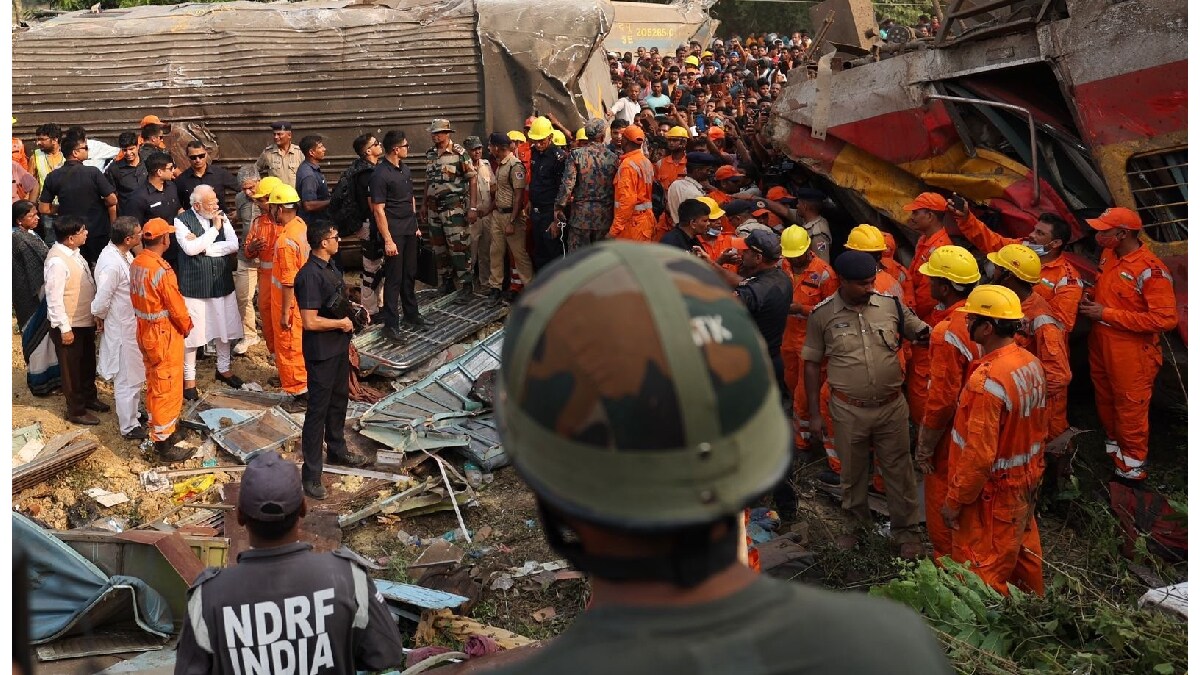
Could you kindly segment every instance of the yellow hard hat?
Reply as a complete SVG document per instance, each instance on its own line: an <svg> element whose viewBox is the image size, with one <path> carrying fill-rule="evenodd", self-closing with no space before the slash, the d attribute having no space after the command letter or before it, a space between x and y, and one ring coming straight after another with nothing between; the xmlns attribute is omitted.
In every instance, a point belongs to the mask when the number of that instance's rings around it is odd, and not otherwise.
<svg viewBox="0 0 1200 675"><path fill-rule="evenodd" d="M557 146L567 146L567 141L565 135L562 131L555 129L551 135L552 139L552 143Z"/></svg>
<svg viewBox="0 0 1200 675"><path fill-rule="evenodd" d="M259 199L270 196L276 188L283 184L281 180L273 175L260 179L252 195L253 199Z"/></svg>
<svg viewBox="0 0 1200 675"><path fill-rule="evenodd" d="M681 126L672 126L665 135L666 138L680 138L687 139L691 137L687 129Z"/></svg>
<svg viewBox="0 0 1200 675"><path fill-rule="evenodd" d="M964 305L956 311L999 319L1019 320L1024 317L1020 300L1014 292L1006 287L995 285L981 285L974 289L969 295Z"/></svg>
<svg viewBox="0 0 1200 675"><path fill-rule="evenodd" d="M966 284L978 282L981 277L977 262L965 248L953 245L940 246L932 252L927 262L919 266L919 271L925 276L943 278L957 284Z"/></svg>
<svg viewBox="0 0 1200 675"><path fill-rule="evenodd" d="M710 197L704 196L695 198L709 207L709 220L717 219L725 215L725 213L718 203Z"/></svg>
<svg viewBox="0 0 1200 675"><path fill-rule="evenodd" d="M1003 247L999 251L987 254L987 258L994 264L1011 272L1019 279L1028 283L1038 283L1041 279L1041 260L1033 250L1022 244L1010 244Z"/></svg>
<svg viewBox="0 0 1200 675"><path fill-rule="evenodd" d="M514 130L507 133L509 139L516 142L526 142L526 138L524 134L519 131Z"/></svg>
<svg viewBox="0 0 1200 675"><path fill-rule="evenodd" d="M542 140L552 135L553 129L552 123L545 117L539 116L534 119L527 133L529 140L536 141Z"/></svg>
<svg viewBox="0 0 1200 675"><path fill-rule="evenodd" d="M861 224L851 229L844 248L866 252L882 252L886 250L886 241L882 231L870 224Z"/></svg>
<svg viewBox="0 0 1200 675"><path fill-rule="evenodd" d="M584 140L589 140L586 131L586 127L582 127L575 133L575 140L583 141Z"/></svg>
<svg viewBox="0 0 1200 675"><path fill-rule="evenodd" d="M294 188L288 184L280 183L271 193L269 199L269 204L284 205L300 203L300 197Z"/></svg>
<svg viewBox="0 0 1200 675"><path fill-rule="evenodd" d="M685 65L699 66L699 59L695 55L690 55L685 60Z"/></svg>
<svg viewBox="0 0 1200 675"><path fill-rule="evenodd" d="M802 227L798 225L791 225L783 230L780 239L782 251L782 256L786 258L797 258L804 255L809 249L811 242L811 238L808 232Z"/></svg>

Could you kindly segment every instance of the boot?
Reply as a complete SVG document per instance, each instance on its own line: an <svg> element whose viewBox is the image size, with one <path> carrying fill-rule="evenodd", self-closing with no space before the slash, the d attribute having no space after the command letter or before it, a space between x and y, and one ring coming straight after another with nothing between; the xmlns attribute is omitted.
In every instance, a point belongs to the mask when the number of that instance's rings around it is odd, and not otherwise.
<svg viewBox="0 0 1200 675"><path fill-rule="evenodd" d="M444 275L438 290L441 295L448 295L453 294L456 290L455 284L452 276L448 275Z"/></svg>
<svg viewBox="0 0 1200 675"><path fill-rule="evenodd" d="M184 435L178 430L167 439L163 441L156 441L154 444L156 454L162 459L169 462L179 462L187 459L195 452L195 448L184 447L178 446L178 443L184 439Z"/></svg>
<svg viewBox="0 0 1200 675"><path fill-rule="evenodd" d="M463 282L461 291L459 293L452 302L457 305L463 305L467 304L471 301L473 294L473 286L472 282L468 280Z"/></svg>

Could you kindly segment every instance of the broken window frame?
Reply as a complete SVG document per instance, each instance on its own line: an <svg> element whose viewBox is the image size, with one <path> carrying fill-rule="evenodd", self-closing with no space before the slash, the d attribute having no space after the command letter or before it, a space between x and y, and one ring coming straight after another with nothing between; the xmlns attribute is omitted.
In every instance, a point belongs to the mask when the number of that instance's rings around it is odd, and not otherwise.
<svg viewBox="0 0 1200 675"><path fill-rule="evenodd" d="M1154 151L1131 155L1126 161L1125 173L1134 202L1135 209L1143 221L1143 232L1155 242L1164 243L1187 241L1187 202L1187 145Z"/></svg>

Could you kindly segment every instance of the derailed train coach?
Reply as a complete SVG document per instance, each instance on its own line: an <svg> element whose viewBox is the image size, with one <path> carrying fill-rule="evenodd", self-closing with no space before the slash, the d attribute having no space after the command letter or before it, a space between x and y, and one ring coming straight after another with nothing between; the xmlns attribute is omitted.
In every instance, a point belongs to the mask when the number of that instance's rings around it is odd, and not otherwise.
<svg viewBox="0 0 1200 675"><path fill-rule="evenodd" d="M602 117L615 99L602 42L613 23L613 6L606 0L546 0L534 3L521 0L310 0L289 3L229 2L67 13L13 33L13 137L32 139L37 124L83 125L90 135L113 145L119 132L134 131L143 115L155 115L173 124L169 144L177 166L186 167L182 151L187 139L208 141L218 162L229 169L254 161L271 141L270 122L285 119L293 124L295 142L308 133L325 135L328 152L323 169L331 185L353 158L351 142L360 133L402 129L409 138L418 195L423 189L422 155L432 145L428 127L433 118L449 118L460 143L467 136L520 127L527 115L553 113L563 124L576 129L592 116Z"/></svg>
<svg viewBox="0 0 1200 675"><path fill-rule="evenodd" d="M992 228L1011 237L1026 235L1041 212L1057 213L1073 225L1075 243L1070 257L1089 275L1096 271L1086 218L1096 217L1108 204L1136 209L1145 224L1143 239L1172 271L1180 313L1178 334L1168 336L1173 354L1183 368L1187 328L1187 6L1183 0L1125 0L1117 3L1088 0L949 0L939 35L902 43L874 41L863 50L831 49L820 59L811 79L793 77L774 106L768 132L774 146L801 166L801 170L836 193L854 220L886 225L905 222L904 203L928 188L960 193ZM848 16L855 0L847 0L839 16Z"/></svg>

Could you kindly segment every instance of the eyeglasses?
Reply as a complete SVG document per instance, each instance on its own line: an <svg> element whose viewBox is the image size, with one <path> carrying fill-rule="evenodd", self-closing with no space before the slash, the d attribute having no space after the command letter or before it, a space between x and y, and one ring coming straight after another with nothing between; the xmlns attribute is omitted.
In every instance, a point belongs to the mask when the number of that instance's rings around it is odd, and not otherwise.
<svg viewBox="0 0 1200 675"><path fill-rule="evenodd" d="M331 239L338 241L340 241L340 235L335 234L327 237L322 240L323 241L327 241Z"/></svg>
<svg viewBox="0 0 1200 675"><path fill-rule="evenodd" d="M396 147L406 149L410 146L408 142L405 142Z"/></svg>
<svg viewBox="0 0 1200 675"><path fill-rule="evenodd" d="M192 155L188 155L188 159L192 161L196 161L197 160L206 158L207 154L205 152L204 154Z"/></svg>
<svg viewBox="0 0 1200 675"><path fill-rule="evenodd" d="M368 147L375 147L380 146L382 145L380 141L377 140Z"/></svg>

